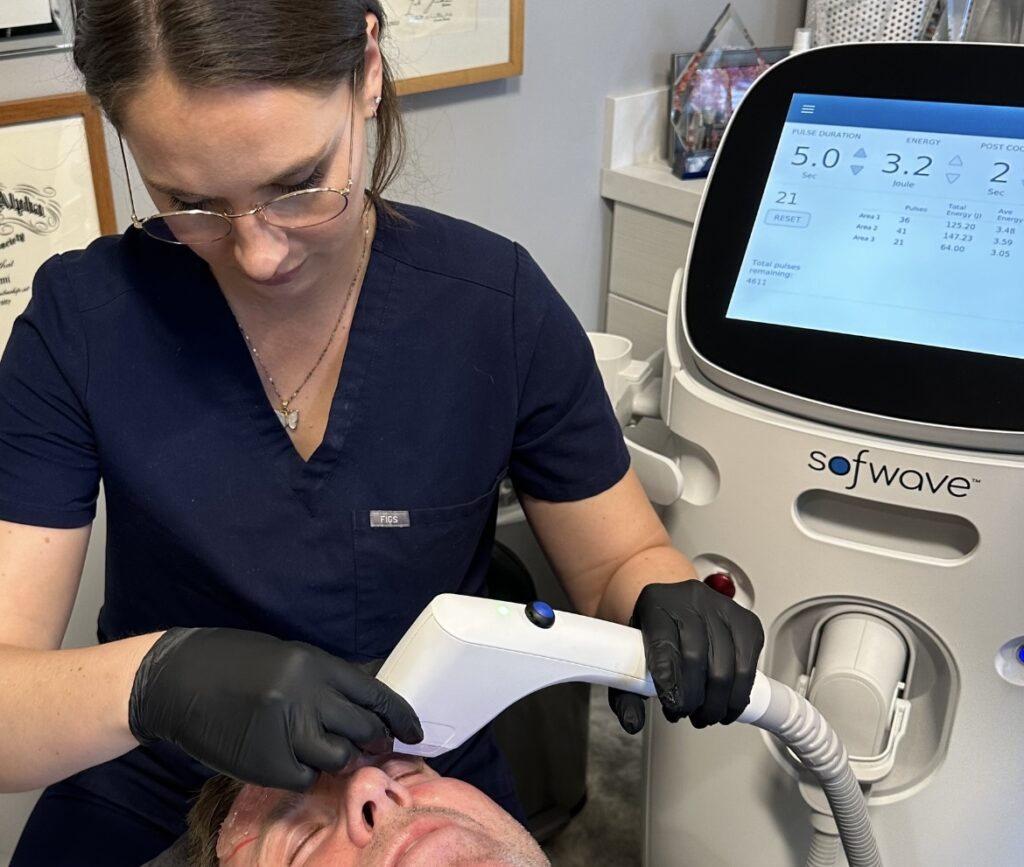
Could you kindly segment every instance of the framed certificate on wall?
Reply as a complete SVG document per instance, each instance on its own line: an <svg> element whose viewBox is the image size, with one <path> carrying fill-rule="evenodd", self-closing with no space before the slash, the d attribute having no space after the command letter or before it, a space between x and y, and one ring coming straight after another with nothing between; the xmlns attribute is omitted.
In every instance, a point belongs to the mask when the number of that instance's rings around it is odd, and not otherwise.
<svg viewBox="0 0 1024 867"><path fill-rule="evenodd" d="M0 28L4 29L48 24L53 20L49 0L0 0Z"/></svg>
<svg viewBox="0 0 1024 867"><path fill-rule="evenodd" d="M38 267L53 254L83 247L100 235L117 231L101 117L85 93L79 93L0 103L0 350L6 344L14 319L24 310L30 298L33 278Z"/></svg>
<svg viewBox="0 0 1024 867"><path fill-rule="evenodd" d="M394 68L399 93L403 95L499 79L522 74L523 63L524 0L382 0L388 22L382 47Z"/></svg>

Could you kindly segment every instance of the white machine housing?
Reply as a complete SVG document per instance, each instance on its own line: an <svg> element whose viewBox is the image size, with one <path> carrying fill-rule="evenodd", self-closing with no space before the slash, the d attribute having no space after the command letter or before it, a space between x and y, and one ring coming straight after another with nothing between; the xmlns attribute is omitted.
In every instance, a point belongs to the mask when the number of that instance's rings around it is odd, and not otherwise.
<svg viewBox="0 0 1024 867"><path fill-rule="evenodd" d="M672 433L665 455L683 474L682 494L662 512L673 541L705 574L726 571L763 621L768 636L761 666L768 676L795 687L815 666L816 636L823 622L843 612L867 613L898 630L907 646L909 661L897 688L902 742L866 793L879 846L890 864L1009 867L1021 863L1024 828L1016 819L1024 752L1018 730L1024 707L1024 577L1024 411L1024 360L815 332L811 329L727 322L726 307L763 196L792 97L797 93L1024 107L1012 70L1024 64L1024 47L906 43L835 46L795 55L766 72L743 99L721 144L694 231L685 271L677 274L669 309L660 414ZM806 786L791 757L751 727L695 731L652 714L646 737L644 865L726 867L756 863L783 867L805 863L810 838ZM1024 157L994 157L1014 172L1003 206L1024 217ZM849 405L822 395L843 378L874 377ZM886 172L894 156L880 152L854 161L871 171ZM848 184L854 145L843 144L842 181ZM838 249L831 258L837 275L849 264ZM732 351L748 355L746 366L731 364ZM642 479L655 491L674 480ZM914 142L907 155L929 154ZM829 718L842 738L844 720ZM926 165L923 160L905 166L912 173Z"/></svg>

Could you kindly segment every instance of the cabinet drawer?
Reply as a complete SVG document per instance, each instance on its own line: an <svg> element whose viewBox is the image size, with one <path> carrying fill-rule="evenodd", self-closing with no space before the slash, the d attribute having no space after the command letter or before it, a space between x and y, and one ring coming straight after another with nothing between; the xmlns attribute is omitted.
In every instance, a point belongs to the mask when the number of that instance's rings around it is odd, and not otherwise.
<svg viewBox="0 0 1024 867"><path fill-rule="evenodd" d="M629 338L633 343L633 359L643 360L665 346L666 324L667 318L665 314L629 300L613 295L609 295L607 305L605 331Z"/></svg>
<svg viewBox="0 0 1024 867"><path fill-rule="evenodd" d="M616 203L614 210L609 280L609 292L661 311L666 311L672 279L675 271L685 263L693 225L621 203Z"/></svg>

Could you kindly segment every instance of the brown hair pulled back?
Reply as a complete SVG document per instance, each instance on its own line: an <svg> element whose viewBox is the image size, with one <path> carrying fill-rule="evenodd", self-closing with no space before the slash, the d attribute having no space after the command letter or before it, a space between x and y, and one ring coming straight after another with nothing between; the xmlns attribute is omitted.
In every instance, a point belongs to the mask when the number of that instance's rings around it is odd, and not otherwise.
<svg viewBox="0 0 1024 867"><path fill-rule="evenodd" d="M280 84L326 92L353 78L358 87L363 81L366 40L365 12L376 15L383 38L386 18L379 0L78 0L73 57L85 80L85 87L118 129L122 126L124 105L150 77L163 67L185 87L204 89L243 84ZM377 141L369 194L371 201L389 211L380 196L399 171L404 152L404 137L392 72L382 54L383 72L382 100L376 113Z"/></svg>

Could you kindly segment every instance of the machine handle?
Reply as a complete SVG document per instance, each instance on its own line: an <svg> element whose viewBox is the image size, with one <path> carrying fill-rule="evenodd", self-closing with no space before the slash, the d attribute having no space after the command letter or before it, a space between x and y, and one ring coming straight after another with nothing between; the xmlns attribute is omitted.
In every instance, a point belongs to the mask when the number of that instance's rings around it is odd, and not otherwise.
<svg viewBox="0 0 1024 867"><path fill-rule="evenodd" d="M632 465L649 499L655 504L665 506L673 504L683 495L684 478L681 470L676 462L661 454L626 438L625 442L631 458Z"/></svg>

